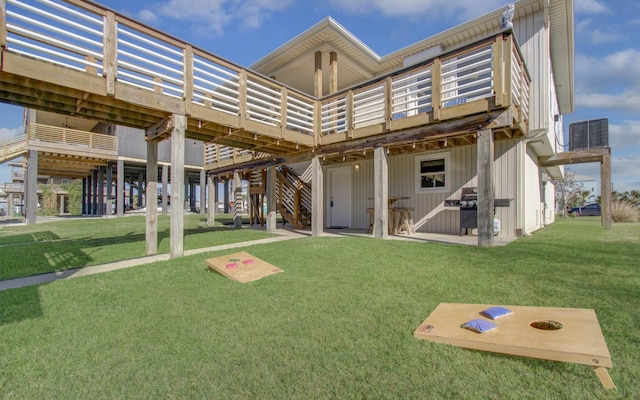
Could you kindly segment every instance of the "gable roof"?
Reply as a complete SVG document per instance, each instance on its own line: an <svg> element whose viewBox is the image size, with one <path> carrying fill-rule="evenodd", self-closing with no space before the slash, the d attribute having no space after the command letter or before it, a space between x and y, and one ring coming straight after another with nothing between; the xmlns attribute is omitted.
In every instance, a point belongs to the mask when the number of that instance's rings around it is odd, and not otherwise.
<svg viewBox="0 0 640 400"><path fill-rule="evenodd" d="M331 17L322 20L250 66L252 70L274 78L281 82L310 94L314 94L315 51L326 53L337 51L339 67L338 86L339 90L373 78L402 68L404 59L439 45L448 51L459 43L467 42L473 38L484 37L501 31L500 20L503 10L502 8L436 34L384 56L379 55ZM573 0L521 0L515 4L515 19L543 10L548 17L550 33L550 47L552 67L556 81L556 88L561 114L574 111L574 51ZM328 93L329 75L329 58L326 54L323 58L323 93Z"/></svg>

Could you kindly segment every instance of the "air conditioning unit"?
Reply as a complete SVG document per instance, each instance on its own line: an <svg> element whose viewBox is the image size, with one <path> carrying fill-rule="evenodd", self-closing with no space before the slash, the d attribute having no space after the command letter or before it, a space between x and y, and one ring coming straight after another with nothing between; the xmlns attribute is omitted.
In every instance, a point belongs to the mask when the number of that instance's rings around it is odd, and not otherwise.
<svg viewBox="0 0 640 400"><path fill-rule="evenodd" d="M585 150L599 148L608 147L608 119L606 118L571 123L569 126L569 151L580 150Z"/></svg>

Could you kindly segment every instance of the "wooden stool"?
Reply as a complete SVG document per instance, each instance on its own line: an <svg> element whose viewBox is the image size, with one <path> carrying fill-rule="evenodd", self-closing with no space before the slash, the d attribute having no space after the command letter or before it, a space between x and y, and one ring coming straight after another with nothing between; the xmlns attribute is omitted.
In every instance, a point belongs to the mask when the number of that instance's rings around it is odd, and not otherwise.
<svg viewBox="0 0 640 400"><path fill-rule="evenodd" d="M367 208L366 211L367 211L368 219L368 226L367 233L371 234L372 232L373 234L374 218L375 218L374 215L375 215L374 208Z"/></svg>

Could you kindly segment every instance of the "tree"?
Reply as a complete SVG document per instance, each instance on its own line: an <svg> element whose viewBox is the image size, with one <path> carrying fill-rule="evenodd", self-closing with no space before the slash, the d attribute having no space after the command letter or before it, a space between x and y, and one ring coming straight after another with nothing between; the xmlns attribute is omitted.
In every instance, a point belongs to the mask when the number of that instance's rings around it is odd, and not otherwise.
<svg viewBox="0 0 640 400"><path fill-rule="evenodd" d="M562 210L562 214L565 218L567 215L567 211L569 208L578 206L578 203L583 200L581 194L583 191L583 184L575 182L575 173L574 173L566 169L563 179L552 180L556 189L555 196L557 205L558 203Z"/></svg>

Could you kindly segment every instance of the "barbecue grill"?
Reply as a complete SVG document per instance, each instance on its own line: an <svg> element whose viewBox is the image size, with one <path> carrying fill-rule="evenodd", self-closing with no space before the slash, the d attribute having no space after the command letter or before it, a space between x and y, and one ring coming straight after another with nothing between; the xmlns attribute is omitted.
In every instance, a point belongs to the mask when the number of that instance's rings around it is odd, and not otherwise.
<svg viewBox="0 0 640 400"><path fill-rule="evenodd" d="M478 214L477 210L478 204L478 192L477 187L468 187L461 190L461 198L457 200L445 200L444 205L448 207L459 207L460 211L460 235L469 234L469 229L478 229ZM510 203L510 199L494 199L494 215L495 213L495 207L508 207Z"/></svg>

